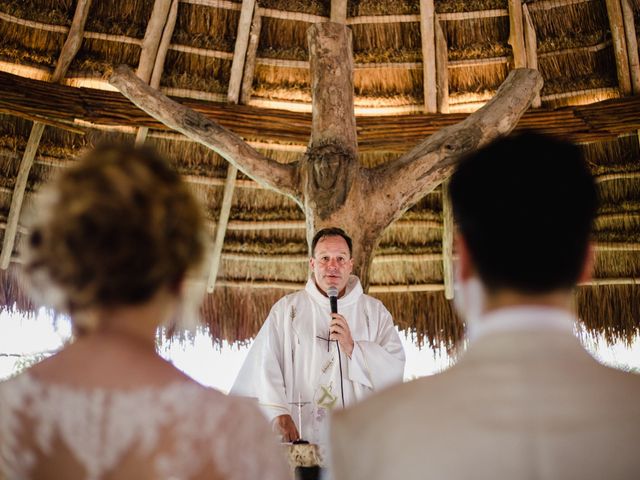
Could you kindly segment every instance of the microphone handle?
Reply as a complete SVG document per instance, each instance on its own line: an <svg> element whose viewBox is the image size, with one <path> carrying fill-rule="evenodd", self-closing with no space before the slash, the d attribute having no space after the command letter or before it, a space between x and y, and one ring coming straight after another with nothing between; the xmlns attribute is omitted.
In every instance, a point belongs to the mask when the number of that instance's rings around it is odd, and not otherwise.
<svg viewBox="0 0 640 480"><path fill-rule="evenodd" d="M337 302L337 297L333 296L329 297L331 309L331 313L338 313Z"/></svg>

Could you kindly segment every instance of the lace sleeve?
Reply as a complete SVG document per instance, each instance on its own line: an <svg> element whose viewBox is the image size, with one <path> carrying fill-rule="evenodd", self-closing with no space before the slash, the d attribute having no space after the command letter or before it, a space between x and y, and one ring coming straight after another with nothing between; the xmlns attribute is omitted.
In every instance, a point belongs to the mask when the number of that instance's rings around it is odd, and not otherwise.
<svg viewBox="0 0 640 480"><path fill-rule="evenodd" d="M230 480L246 480L251 479L272 480L286 480L291 478L291 473L287 465L284 451L277 443L275 434L271 430L266 419L255 404L248 400L234 398L232 403L223 421L222 431L228 432L224 441L225 445L214 449L213 453L215 462Z"/></svg>

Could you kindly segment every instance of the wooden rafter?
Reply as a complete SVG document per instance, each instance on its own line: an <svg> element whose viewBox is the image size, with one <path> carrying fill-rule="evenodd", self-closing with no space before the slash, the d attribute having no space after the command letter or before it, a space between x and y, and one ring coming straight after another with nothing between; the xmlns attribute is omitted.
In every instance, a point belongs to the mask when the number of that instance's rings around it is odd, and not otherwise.
<svg viewBox="0 0 640 480"><path fill-rule="evenodd" d="M342 24L345 24L347 20L347 0L331 0L331 5L330 18L331 22Z"/></svg>
<svg viewBox="0 0 640 480"><path fill-rule="evenodd" d="M244 71L242 81L242 85L239 102L243 104L248 104L251 98L254 77L257 57L257 53L260 35L262 23L262 17L260 14L260 9L256 7L249 37L249 45L248 45Z"/></svg>
<svg viewBox="0 0 640 480"><path fill-rule="evenodd" d="M6 270L9 266L18 230L18 225L29 174L45 127L44 123L34 122L20 165L16 180L3 241L2 250L0 254L0 268ZM76 6L74 17L65 42L62 48L56 67L50 81L57 83L61 81L81 46L84 29L92 0L79 0Z"/></svg>
<svg viewBox="0 0 640 480"><path fill-rule="evenodd" d="M155 0L151 15L147 25L142 45L138 67L136 73L142 80L149 83L156 61L158 50L168 17L171 4L171 0Z"/></svg>
<svg viewBox="0 0 640 480"><path fill-rule="evenodd" d="M265 281L219 280L218 285L231 288L270 289L297 290L304 288L304 284L299 282L269 281ZM441 283L420 283L408 285L371 285L368 292L374 294L385 293L399 293L432 292L443 291L445 286ZM640 284L640 278L634 277L626 277L622 278L599 278L580 283L578 286L596 286L619 285L636 285Z"/></svg>
<svg viewBox="0 0 640 480"><path fill-rule="evenodd" d="M522 4L521 0L509 0L508 3L510 26L509 40L508 41L512 48L514 65L515 68L523 68L527 67L527 60L526 56L524 35L523 28L523 17Z"/></svg>
<svg viewBox="0 0 640 480"><path fill-rule="evenodd" d="M229 162L226 181L224 187L223 199L220 209L219 219L216 228L216 234L212 251L211 256L209 274L206 288L208 293L213 293L215 287L220 264L221 256L229 220L235 183L237 174L237 168Z"/></svg>
<svg viewBox="0 0 640 480"><path fill-rule="evenodd" d="M442 185L442 205L443 225L442 244L443 278L445 297L450 300L454 298L454 267L453 263L454 259L453 251L454 221L452 207L449 195L449 181L447 178Z"/></svg>
<svg viewBox="0 0 640 480"><path fill-rule="evenodd" d="M164 68L164 64L177 18L178 0L156 0L143 42L143 46L138 67L136 74L153 88L159 88L162 73ZM145 141L149 131L148 127L140 127L137 132L135 141L136 145L142 145Z"/></svg>
<svg viewBox="0 0 640 480"><path fill-rule="evenodd" d="M420 22L421 38L423 78L424 106L425 112L430 113L434 113L438 112L437 99L436 68L435 25L435 9L433 0L420 0Z"/></svg>
<svg viewBox="0 0 640 480"><path fill-rule="evenodd" d="M527 68L538 70L537 39L534 25L527 4L522 6L523 26L523 31L525 46ZM537 108L541 107L541 101L540 94L537 94L532 103L532 107Z"/></svg>
<svg viewBox="0 0 640 480"><path fill-rule="evenodd" d="M633 10L629 0L621 0L622 14L627 45L632 90L634 95L640 95L640 62L638 50L638 45Z"/></svg>
<svg viewBox="0 0 640 480"><path fill-rule="evenodd" d="M245 65L245 60L249 43L250 33L255 5L255 0L243 0L238 26L230 75L227 96L230 103L238 103L240 96L240 92Z"/></svg>
<svg viewBox="0 0 640 480"><path fill-rule="evenodd" d="M606 7L608 15L612 39L614 47L614 52L616 64L618 83L622 95L631 95L632 92L629 65L629 59L621 4L619 0L605 0Z"/></svg>
<svg viewBox="0 0 640 480"><path fill-rule="evenodd" d="M0 72L0 112L25 118L32 118L34 114L58 123L60 129L66 125L77 132L80 125L115 128L147 126L155 129L168 131L164 124L135 107L118 93L46 83ZM635 133L640 127L640 96L615 98L593 104L570 106L554 109L528 110L517 126L523 129L538 129L579 142L613 139L622 134ZM220 124L247 138L289 144L304 145L308 143L311 127L311 115L304 113L260 109L250 106L215 103L181 99L181 104L216 120ZM394 116L392 124L387 117L358 117L358 147L361 152L381 151L402 152L423 138L467 118L467 114L404 115Z"/></svg>
<svg viewBox="0 0 640 480"><path fill-rule="evenodd" d="M437 105L438 112L445 114L449 112L449 97L448 74L448 52L446 40L441 26L439 21L435 21L435 54Z"/></svg>

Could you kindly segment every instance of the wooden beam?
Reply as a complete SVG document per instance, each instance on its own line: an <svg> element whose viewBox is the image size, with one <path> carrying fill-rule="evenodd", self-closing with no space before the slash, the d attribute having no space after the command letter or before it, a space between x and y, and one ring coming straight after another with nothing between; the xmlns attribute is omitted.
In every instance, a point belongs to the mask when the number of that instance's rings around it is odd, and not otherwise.
<svg viewBox="0 0 640 480"><path fill-rule="evenodd" d="M14 188L11 204L7 221L7 228L4 236L2 250L0 253L0 268L6 270L9 266L18 228L19 219L29 174L45 126L40 123L34 123L21 161Z"/></svg>
<svg viewBox="0 0 640 480"><path fill-rule="evenodd" d="M228 162L228 167L227 176L224 189L224 193L218 221L216 227L216 235L214 243L208 280L207 285L207 292L211 293L214 291L220 264L221 255L229 219L232 204L232 200L237 173L237 168Z"/></svg>
<svg viewBox="0 0 640 480"><path fill-rule="evenodd" d="M442 243L443 277L445 296L446 299L451 300L454 298L454 282L453 251L454 222L451 201L449 195L449 178L442 183L442 204L443 226Z"/></svg>
<svg viewBox="0 0 640 480"><path fill-rule="evenodd" d="M163 73L166 56L168 52L175 27L178 12L179 0L172 0L169 12L161 38L153 68L151 78L149 83L152 88L159 88L161 77Z"/></svg>
<svg viewBox="0 0 640 480"><path fill-rule="evenodd" d="M0 72L0 112L24 118L32 118L33 112L38 112L39 117L77 128L81 126L100 129L129 128L134 136L136 127L147 126L165 134L169 132L169 127L134 106L119 93L47 83ZM640 95L610 99L593 104L575 105L552 109L529 109L519 122L518 129L540 129L550 134L562 136L576 142L589 142L616 138L620 135L634 133L640 128ZM308 143L311 127L311 115L307 113L260 109L250 106L180 99L181 104L217 121L221 125L246 138L293 145L296 150ZM359 152L385 151L403 153L423 139L466 118L466 113L446 114L408 114L391 117L378 116L357 117ZM198 141L190 137L190 141Z"/></svg>
<svg viewBox="0 0 640 480"><path fill-rule="evenodd" d="M357 153L356 127L354 109L352 38L350 28L340 24L328 22L312 25L307 31L309 50L313 100L311 134L309 149L329 144L339 145L346 153L355 157ZM322 75L330 71L332 75Z"/></svg>
<svg viewBox="0 0 640 480"><path fill-rule="evenodd" d="M306 225L304 220L265 221L250 221L230 220L226 228L231 231L253 231L276 230L304 230ZM437 221L423 220L398 220L392 224L391 228L409 228L432 229L442 229L442 223Z"/></svg>
<svg viewBox="0 0 640 480"><path fill-rule="evenodd" d="M218 286L231 288L270 289L298 290L304 287L304 283L298 282L270 281L256 280L249 281L237 280L218 280ZM369 293L404 293L427 292L436 292L445 290L443 284L435 283L419 283L421 284L397 285L371 285L369 289ZM600 278L580 283L579 286L596 286L619 285L640 285L640 278L630 277L624 277L622 278Z"/></svg>
<svg viewBox="0 0 640 480"><path fill-rule="evenodd" d="M143 70L146 76L146 65L142 69L142 56L141 58L137 74L142 80L148 82L152 88L159 88L161 78L164 68L165 59L170 45L177 18L179 0L171 0L169 9L166 13L166 17L164 23L156 22L156 25L160 25L162 29L159 35L154 61L149 78L139 76ZM149 132L149 127L140 127L137 132L135 142L136 145L143 145ZM157 38L158 32L148 35ZM150 22L148 28L152 24ZM145 33L145 41L147 36Z"/></svg>
<svg viewBox="0 0 640 480"><path fill-rule="evenodd" d="M6 270L9 266L18 230L19 220L29 175L45 126L43 123L34 122L30 134L20 165L13 192L2 248L0 255L0 269ZM74 17L65 42L63 46L54 72L51 79L52 82L59 83L65 75L73 59L79 50L82 43L83 33L92 0L79 0L76 6Z"/></svg>
<svg viewBox="0 0 640 480"><path fill-rule="evenodd" d="M91 0L79 0L77 4L71 26L66 40L61 51L56 67L50 82L59 83L65 75L70 65L81 46L83 38L83 33L91 4Z"/></svg>
<svg viewBox="0 0 640 480"><path fill-rule="evenodd" d="M634 95L640 95L640 63L638 49L638 45L636 33L636 28L634 22L634 15L630 0L621 0L622 14L627 45L632 89Z"/></svg>
<svg viewBox="0 0 640 480"><path fill-rule="evenodd" d="M331 0L331 4L330 21L336 23L345 24L347 19L347 0Z"/></svg>
<svg viewBox="0 0 640 480"><path fill-rule="evenodd" d="M240 96L240 104L248 104L251 98L257 55L262 22L262 17L260 14L260 9L256 8L250 32L249 41L247 52Z"/></svg>
<svg viewBox="0 0 640 480"><path fill-rule="evenodd" d="M420 16L421 44L423 60L422 64L423 70L423 81L424 103L425 112L430 113L434 113L438 112L437 97L436 72L435 21L435 15L434 0L420 0Z"/></svg>
<svg viewBox="0 0 640 480"><path fill-rule="evenodd" d="M526 58L526 67L538 71L537 41L537 38L534 25L527 4L522 6L524 38ZM532 108L538 108L541 106L541 102L540 93L538 93L532 102Z"/></svg>
<svg viewBox="0 0 640 480"><path fill-rule="evenodd" d="M435 56L436 72L437 108L439 113L443 113L445 114L449 112L449 98L448 75L448 51L445 37L439 21L435 21Z"/></svg>
<svg viewBox="0 0 640 480"><path fill-rule="evenodd" d="M168 17L171 5L171 0L155 0L152 12L146 28L145 35L142 44L138 67L136 72L137 76L145 82L149 84L156 60L159 46Z"/></svg>
<svg viewBox="0 0 640 480"><path fill-rule="evenodd" d="M282 164L266 157L251 147L237 135L201 114L166 97L142 82L125 65L116 68L109 81L135 104L144 111L158 119L171 128L212 149L247 175L267 188L272 188L288 195L298 203L300 200L299 181L296 164Z"/></svg>
<svg viewBox="0 0 640 480"><path fill-rule="evenodd" d="M206 289L209 294L214 292L216 282L220 265L221 255L228 224L237 174L237 168L233 164L227 163L227 176L224 187L223 199L216 228L216 232L211 259L210 269ZM251 19L254 15L255 0L243 0L237 36L228 94L228 101L237 105L240 95L241 77L245 68L245 60L250 38L249 32L251 25Z"/></svg>
<svg viewBox="0 0 640 480"><path fill-rule="evenodd" d="M540 11L552 9L565 7L579 4L586 3L593 1L594 0L541 0L534 2L530 3L530 11Z"/></svg>
<svg viewBox="0 0 640 480"><path fill-rule="evenodd" d="M371 179L377 190L385 192L385 202L375 212L376 216L384 218L388 213L390 222L399 218L401 214L444 180L451 174L459 158L466 153L486 144L496 138L507 134L515 127L535 96L542 86L542 79L538 71L527 69L516 69L511 71L492 100L461 122L444 129L424 140L410 151L400 157L385 164L374 171Z"/></svg>
<svg viewBox="0 0 640 480"><path fill-rule="evenodd" d="M447 21L459 21L480 19L501 17L505 17L509 15L508 9L493 9L489 10L480 10L468 12L437 13L436 20Z"/></svg>
<svg viewBox="0 0 640 480"><path fill-rule="evenodd" d="M523 26L523 13L521 0L508 0L509 17L510 25L510 30L508 43L511 45L513 53L514 68L527 68L527 62Z"/></svg>
<svg viewBox="0 0 640 480"><path fill-rule="evenodd" d="M623 96L631 95L632 91L629 67L629 57L627 47L625 31L620 0L605 0L608 15L611 34L614 47L614 51L617 71L618 83L621 92Z"/></svg>
<svg viewBox="0 0 640 480"><path fill-rule="evenodd" d="M249 42L249 38L255 4L255 0L243 0L241 12L238 26L228 88L228 102L237 104L239 99L243 73L245 68L245 60Z"/></svg>

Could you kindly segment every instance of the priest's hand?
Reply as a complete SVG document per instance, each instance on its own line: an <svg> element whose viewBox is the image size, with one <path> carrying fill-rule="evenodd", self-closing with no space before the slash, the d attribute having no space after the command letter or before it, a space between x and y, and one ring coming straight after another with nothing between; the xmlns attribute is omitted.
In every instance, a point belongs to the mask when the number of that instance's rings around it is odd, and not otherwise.
<svg viewBox="0 0 640 480"><path fill-rule="evenodd" d="M329 326L330 340L337 340L341 348L344 352L350 358L354 348L354 342L351 335L350 329L346 320L343 316L337 313L332 313L331 315L332 319Z"/></svg>
<svg viewBox="0 0 640 480"><path fill-rule="evenodd" d="M274 418L273 423L273 428L275 432L282 436L282 442L292 442L300 439L300 435L292 418L289 414L284 414Z"/></svg>

